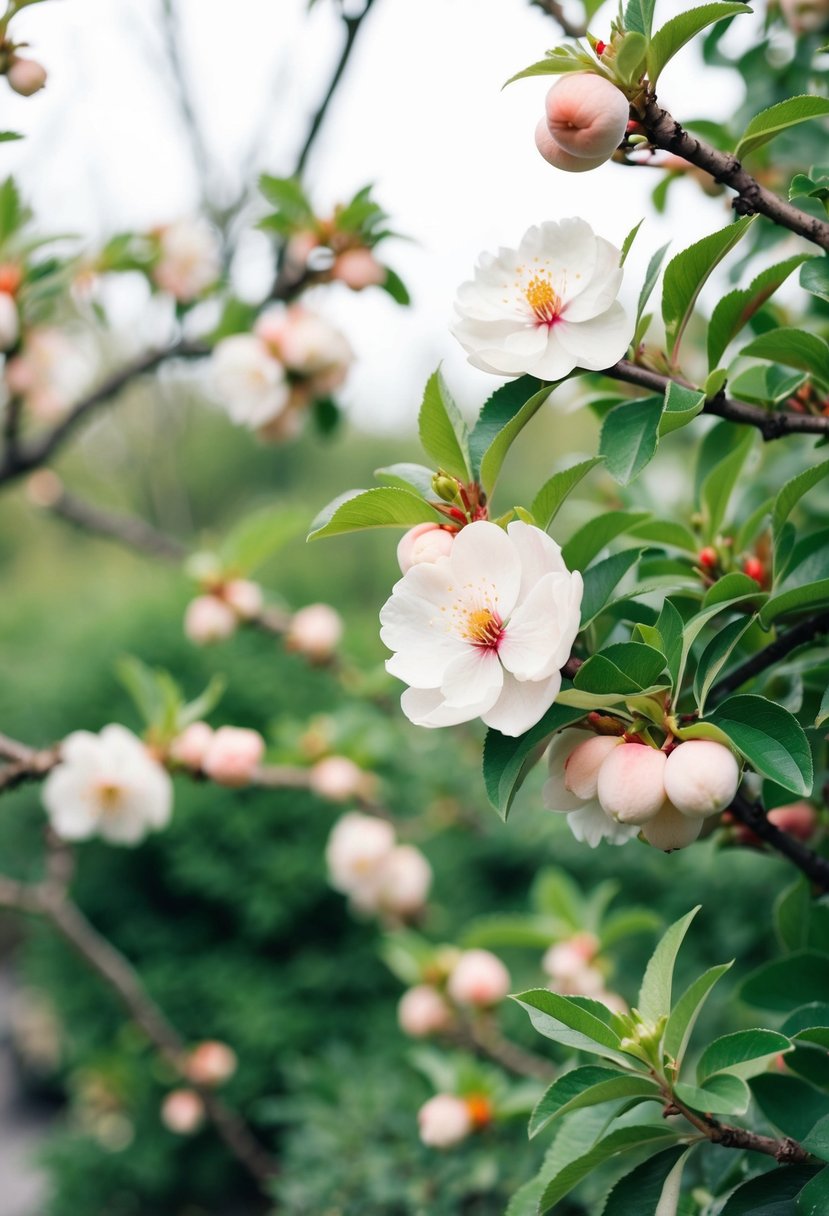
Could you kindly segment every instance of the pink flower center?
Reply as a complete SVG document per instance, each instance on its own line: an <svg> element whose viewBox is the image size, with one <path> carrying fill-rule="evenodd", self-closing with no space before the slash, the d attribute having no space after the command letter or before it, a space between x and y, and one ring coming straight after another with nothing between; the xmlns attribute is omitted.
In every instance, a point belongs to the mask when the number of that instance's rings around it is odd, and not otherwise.
<svg viewBox="0 0 829 1216"><path fill-rule="evenodd" d="M477 610L467 612L463 628L463 634L472 644L484 649L497 650L503 633L503 623L500 617L488 608L482 608Z"/></svg>
<svg viewBox="0 0 829 1216"><path fill-rule="evenodd" d="M524 289L524 295L534 314L539 325L544 324L550 327L560 318L562 310L562 304L548 277L536 274L529 282Z"/></svg>

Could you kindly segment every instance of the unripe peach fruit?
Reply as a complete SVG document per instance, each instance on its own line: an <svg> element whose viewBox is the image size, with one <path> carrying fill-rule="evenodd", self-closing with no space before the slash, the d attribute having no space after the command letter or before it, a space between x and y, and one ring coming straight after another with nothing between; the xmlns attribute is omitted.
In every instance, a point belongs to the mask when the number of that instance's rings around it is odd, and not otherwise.
<svg viewBox="0 0 829 1216"><path fill-rule="evenodd" d="M543 117L536 126L535 139L536 145L543 158L553 166L564 171L573 172L584 172L598 167L609 158L603 156L591 158L572 155L564 150L556 141L548 129L546 121Z"/></svg>
<svg viewBox="0 0 829 1216"><path fill-rule="evenodd" d="M722 744L709 740L690 740L679 745L671 753L666 762L664 776L665 792L672 803L684 815L701 819L720 812L730 805L736 793L740 777L740 768L732 752Z"/></svg>
<svg viewBox="0 0 829 1216"><path fill-rule="evenodd" d="M7 73L7 78L10 86L17 94L29 97L45 86L47 76L46 69L37 61L15 55Z"/></svg>
<svg viewBox="0 0 829 1216"><path fill-rule="evenodd" d="M594 159L598 157L609 158L624 138L630 114L627 98L615 85L592 72L566 74L552 86L546 97L546 123L550 133L563 151L577 157Z"/></svg>
<svg viewBox="0 0 829 1216"><path fill-rule="evenodd" d="M642 835L652 846L668 853L689 846L699 835L702 828L702 818L686 816L677 810L670 802L666 801L658 814L643 826Z"/></svg>
<svg viewBox="0 0 829 1216"><path fill-rule="evenodd" d="M665 753L643 744L627 743L615 748L603 763L598 774L597 791L600 804L607 813L622 823L638 825L648 822L660 811L665 800L664 774L666 761Z"/></svg>
<svg viewBox="0 0 829 1216"><path fill-rule="evenodd" d="M596 797L599 771L606 759L621 742L620 738L615 736L597 735L579 744L567 757L564 768L565 774L564 783L566 788L582 800L591 800Z"/></svg>

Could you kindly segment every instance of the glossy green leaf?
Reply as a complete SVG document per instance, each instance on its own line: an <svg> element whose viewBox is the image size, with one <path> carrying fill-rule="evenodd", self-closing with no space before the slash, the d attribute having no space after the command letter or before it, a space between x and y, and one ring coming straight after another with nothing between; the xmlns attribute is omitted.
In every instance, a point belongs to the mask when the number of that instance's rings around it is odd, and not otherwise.
<svg viewBox="0 0 829 1216"><path fill-rule="evenodd" d="M412 490L425 498L435 498L432 483L435 471L425 466L414 463L405 462L375 469L375 476L383 483L405 489Z"/></svg>
<svg viewBox="0 0 829 1216"><path fill-rule="evenodd" d="M829 1161L829 1113L817 1122L803 1139L801 1143L804 1148L824 1161Z"/></svg>
<svg viewBox="0 0 829 1216"><path fill-rule="evenodd" d="M815 466L808 468L796 476L784 485L776 496L772 512L772 523L775 539L779 537L784 524L799 501L808 491L824 479L829 473L829 459Z"/></svg>
<svg viewBox="0 0 829 1216"><path fill-rule="evenodd" d="M655 686L665 672L665 656L653 647L637 642L612 644L589 658L581 665L574 678L574 689L600 695L617 693L631 695L641 693Z"/></svg>
<svg viewBox="0 0 829 1216"><path fill-rule="evenodd" d="M802 267L799 279L801 287L807 291L825 301L829 303L829 257L825 256L821 258L812 258Z"/></svg>
<svg viewBox="0 0 829 1216"><path fill-rule="evenodd" d="M584 589L581 607L581 626L582 630L598 616L611 600L614 592L623 578L639 559L642 551L634 548L624 550L596 563L584 573Z"/></svg>
<svg viewBox="0 0 829 1216"><path fill-rule="evenodd" d="M682 1172L689 1150L681 1145L664 1150L647 1159L618 1181L609 1194L601 1216L677 1216L680 1197Z"/></svg>
<svg viewBox="0 0 829 1216"><path fill-rule="evenodd" d="M752 694L740 694L721 702L705 720L719 728L754 769L797 795L806 796L811 792L813 780L812 756L808 741L796 718L784 708L765 698Z"/></svg>
<svg viewBox="0 0 829 1216"><path fill-rule="evenodd" d="M614 70L621 81L634 84L639 81L645 70L645 60L648 44L647 40L644 35L636 31L630 31L619 43L614 64Z"/></svg>
<svg viewBox="0 0 829 1216"><path fill-rule="evenodd" d="M545 530L549 528L559 510L569 495L590 471L603 461L601 457L595 457L584 461L552 475L544 484L533 501L531 511L539 526Z"/></svg>
<svg viewBox="0 0 829 1216"><path fill-rule="evenodd" d="M812 950L796 951L785 957L765 964L758 968L747 977L740 988L740 998L748 1004L775 1011L789 1012L813 1002L825 1002L829 987L829 955ZM792 1034L787 1021L785 1033Z"/></svg>
<svg viewBox="0 0 829 1216"><path fill-rule="evenodd" d="M486 493L491 494L509 449L522 430L548 399L556 385L543 385L540 390L534 392L515 413L506 420L483 453L480 463L480 481ZM470 447L476 452L478 444L506 411L494 408L492 404L497 396L497 392L487 402L470 439ZM482 425L485 430L479 439L479 429ZM521 379L531 380L534 378L526 377Z"/></svg>
<svg viewBox="0 0 829 1216"><path fill-rule="evenodd" d="M719 677L734 650L752 623L750 618L746 620L738 619L727 624L713 637L703 651L698 662L694 680L694 696L700 713L704 713L705 703L712 686Z"/></svg>
<svg viewBox="0 0 829 1216"><path fill-rule="evenodd" d="M595 1066L583 1066L563 1074L553 1082L538 1102L531 1116L528 1132L531 1139L552 1121L573 1110L627 1097L659 1097L659 1085L646 1076L627 1074L614 1069Z"/></svg>
<svg viewBox="0 0 829 1216"><path fill-rule="evenodd" d="M697 1086L679 1082L674 1085L674 1091L680 1102L694 1110L713 1115L742 1115L748 1108L751 1096L748 1086L742 1078L723 1072L710 1077L706 1082Z"/></svg>
<svg viewBox="0 0 829 1216"><path fill-rule="evenodd" d="M722 1036L707 1045L697 1064L697 1079L700 1085L715 1074L725 1072L745 1079L765 1070L770 1059L792 1050L792 1043L784 1034L763 1028L738 1031Z"/></svg>
<svg viewBox="0 0 829 1216"><path fill-rule="evenodd" d="M808 372L829 385L829 343L817 335L804 330L783 327L770 330L756 338L740 351L741 355L754 356Z"/></svg>
<svg viewBox="0 0 829 1216"><path fill-rule="evenodd" d="M829 1209L829 1167L827 1167L810 1180L799 1194L797 1198L797 1210L798 1216L825 1216ZM826 1147L824 1144L823 1159L826 1160Z"/></svg>
<svg viewBox="0 0 829 1216"><path fill-rule="evenodd" d="M601 430L599 450L611 475L621 484L627 484L636 477L655 455L664 401L663 396L653 396L627 402L615 407L605 418Z"/></svg>
<svg viewBox="0 0 829 1216"><path fill-rule="evenodd" d="M287 543L301 535L307 523L307 517L303 511L280 508L268 507L248 514L228 532L219 546L218 555L224 568L240 574L250 574Z"/></svg>
<svg viewBox="0 0 829 1216"><path fill-rule="evenodd" d="M784 1166L764 1173L739 1186L731 1195L721 1211L719 1216L799 1216L795 1204L796 1197L816 1174L816 1170L808 1166Z"/></svg>
<svg viewBox="0 0 829 1216"><path fill-rule="evenodd" d="M502 87L506 88L510 84L521 79L554 74L561 74L574 71L583 72L593 66L593 62L585 55L580 55L569 47L557 47L544 59L534 63L510 77Z"/></svg>
<svg viewBox="0 0 829 1216"><path fill-rule="evenodd" d="M663 1035L662 1048L666 1057L674 1062L677 1069L681 1066L688 1042L700 1013L710 993L720 978L730 970L732 962L710 968L695 980L686 990L673 1007L667 1021Z"/></svg>
<svg viewBox="0 0 829 1216"><path fill-rule="evenodd" d="M337 498L324 509L312 523L308 539L337 535L369 528L402 526L409 527L421 522L444 522L444 517L417 495L401 488L391 487L383 487L352 491Z"/></svg>
<svg viewBox="0 0 829 1216"><path fill-rule="evenodd" d="M820 1119L824 1117L829 1109L829 1099L825 1093L800 1078L785 1074L767 1072L752 1079L750 1086L753 1097L766 1117L780 1132L797 1140L805 1137Z"/></svg>
<svg viewBox="0 0 829 1216"><path fill-rule="evenodd" d="M766 629L779 619L791 613L800 613L809 609L829 605L829 579L824 579L814 583L792 589L770 597L761 612L761 622Z"/></svg>
<svg viewBox="0 0 829 1216"><path fill-rule="evenodd" d="M636 327L637 333L647 305L658 280L662 265L670 243L668 242L655 252L650 259L638 299L636 319Z"/></svg>
<svg viewBox="0 0 829 1216"><path fill-rule="evenodd" d="M661 939L649 961L643 979L637 1003L637 1008L644 1019L653 1025L664 1015L668 1015L671 1009L671 999L674 967L678 951L692 921L700 909L699 905L690 912L672 924Z"/></svg>
<svg viewBox="0 0 829 1216"><path fill-rule="evenodd" d="M581 1001L554 993L547 989L532 989L511 998L526 1009L534 1028L545 1037L573 1049L603 1056L627 1067L634 1065L634 1059L621 1050L619 1036L608 1024L588 1008L584 1008ZM586 1005L595 1007L599 1003L590 1001Z"/></svg>
<svg viewBox="0 0 829 1216"><path fill-rule="evenodd" d="M753 316L797 267L808 261L817 261L805 253L800 253L766 269L757 276L747 288L731 291L720 299L713 311L708 330L708 369L716 368L730 343Z"/></svg>
<svg viewBox="0 0 829 1216"><path fill-rule="evenodd" d="M419 436L424 450L439 467L464 482L471 480L469 453L469 440L467 427L439 370L428 379L418 419Z"/></svg>
<svg viewBox="0 0 829 1216"><path fill-rule="evenodd" d="M649 38L651 34L653 18L656 0L627 0L624 13L624 30L629 31L635 31Z"/></svg>
<svg viewBox="0 0 829 1216"><path fill-rule="evenodd" d="M675 357L686 326L693 312L699 293L716 267L744 235L756 217L746 217L701 239L679 253L669 262L665 272L663 284L662 312L671 356Z"/></svg>
<svg viewBox="0 0 829 1216"><path fill-rule="evenodd" d="M658 78L665 66L682 47L704 29L714 23L736 14L752 12L748 5L741 3L709 3L681 13L667 22L653 36L648 52L647 62L649 79L652 87L656 85Z"/></svg>
<svg viewBox="0 0 829 1216"><path fill-rule="evenodd" d="M701 391L689 388L670 380L664 399L664 410L659 421L659 434L664 435L686 426L703 410L707 395Z"/></svg>
<svg viewBox="0 0 829 1216"><path fill-rule="evenodd" d="M619 1128L600 1140L585 1154L566 1165L548 1184L543 1193L538 1209L539 1216L544 1216L581 1181L606 1161L616 1155L633 1151L637 1148L675 1142L678 1138L677 1133L663 1125L643 1125Z"/></svg>
<svg viewBox="0 0 829 1216"><path fill-rule="evenodd" d="M483 774L489 800L502 817L506 820L515 797L529 771L540 758L552 734L584 717L584 710L556 703L532 729L518 738L503 735L496 730L489 730L485 740L483 755Z"/></svg>
<svg viewBox="0 0 829 1216"><path fill-rule="evenodd" d="M780 405L795 393L807 381L806 373L791 372L776 364L768 365L757 364L749 367L730 382L731 395L735 398L757 404L772 406Z"/></svg>
<svg viewBox="0 0 829 1216"><path fill-rule="evenodd" d="M775 928L782 947L786 950L793 951L808 947L809 927L812 900L810 885L806 877L801 877L782 891L776 898L773 911Z"/></svg>
<svg viewBox="0 0 829 1216"><path fill-rule="evenodd" d="M606 512L592 519L576 532L563 547L562 553L563 558L569 570L584 570L589 564L610 542L650 518L649 512L616 510Z"/></svg>
<svg viewBox="0 0 829 1216"><path fill-rule="evenodd" d="M755 436L753 429L747 428L741 443L713 468L703 482L701 492L701 505L704 517L704 533L706 541L712 542L721 530L732 494L738 482L753 444Z"/></svg>
<svg viewBox="0 0 829 1216"><path fill-rule="evenodd" d="M781 132L795 125L829 115L829 99L808 95L801 95L791 97L764 110L755 116L749 123L734 152L738 161L772 139Z"/></svg>

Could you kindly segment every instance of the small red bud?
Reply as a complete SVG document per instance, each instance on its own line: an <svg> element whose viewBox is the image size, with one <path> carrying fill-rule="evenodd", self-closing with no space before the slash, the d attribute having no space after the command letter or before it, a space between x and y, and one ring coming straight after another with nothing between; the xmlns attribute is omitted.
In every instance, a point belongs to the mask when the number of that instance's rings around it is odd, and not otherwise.
<svg viewBox="0 0 829 1216"><path fill-rule="evenodd" d="M607 44L599 39L596 44L595 51L596 55L600 57L602 56L607 48Z"/></svg>
<svg viewBox="0 0 829 1216"><path fill-rule="evenodd" d="M470 1094L464 1099L473 1126L477 1129L483 1128L491 1122L493 1115L492 1103L486 1095L480 1094Z"/></svg>
<svg viewBox="0 0 829 1216"><path fill-rule="evenodd" d="M714 569L718 564L718 555L715 549L711 546L707 546L700 551L698 558L700 566L706 569Z"/></svg>
<svg viewBox="0 0 829 1216"><path fill-rule="evenodd" d="M756 557L750 557L745 560L743 567L744 573L750 578L762 585L765 572L762 562Z"/></svg>

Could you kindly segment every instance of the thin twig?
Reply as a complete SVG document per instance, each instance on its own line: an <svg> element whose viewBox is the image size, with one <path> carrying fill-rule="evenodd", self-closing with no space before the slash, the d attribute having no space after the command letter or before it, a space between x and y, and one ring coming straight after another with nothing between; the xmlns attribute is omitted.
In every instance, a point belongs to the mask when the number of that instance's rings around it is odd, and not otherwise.
<svg viewBox="0 0 829 1216"><path fill-rule="evenodd" d="M556 21L564 34L569 37L578 38L584 37L587 32L586 24L572 22L566 17L562 4L557 0L532 0L533 4L541 9Z"/></svg>
<svg viewBox="0 0 829 1216"><path fill-rule="evenodd" d="M733 817L747 827L760 839L768 844L793 864L823 892L829 892L829 860L779 828L767 818L766 812L759 802L752 802L739 791L728 810Z"/></svg>
<svg viewBox="0 0 829 1216"><path fill-rule="evenodd" d="M724 1147L756 1152L772 1157L780 1164L807 1164L814 1159L794 1138L786 1137L779 1140L736 1126L722 1123L710 1115L695 1112L679 1100L672 1092L663 1087L663 1095L666 1099L665 1116L680 1114L710 1142Z"/></svg>
<svg viewBox="0 0 829 1216"><path fill-rule="evenodd" d="M732 204L736 213L741 216L760 214L812 242L825 250L829 250L829 223L806 213L762 186L747 172L733 154L718 150L688 132L665 110L658 105L654 95L648 95L636 115L653 145L676 155L707 172L718 182L737 192Z"/></svg>
<svg viewBox="0 0 829 1216"><path fill-rule="evenodd" d="M477 1018L463 1018L457 1036L461 1044L475 1047L482 1053L512 1073L548 1084L559 1074L553 1062L524 1048L503 1035L493 1017L485 1015Z"/></svg>
<svg viewBox="0 0 829 1216"><path fill-rule="evenodd" d="M84 531L111 539L134 550L180 565L189 553L188 547L175 538L156 529L141 518L107 510L95 504L90 503L62 488L58 495L44 505L51 513Z"/></svg>
<svg viewBox="0 0 829 1216"><path fill-rule="evenodd" d="M728 672L711 690L710 701L716 703L736 690L780 660L802 646L807 645L829 632L829 611L824 611L816 616L805 620L785 632L779 634L775 640L761 650L750 656L742 663Z"/></svg>

